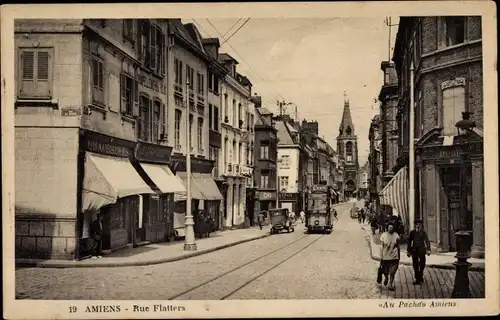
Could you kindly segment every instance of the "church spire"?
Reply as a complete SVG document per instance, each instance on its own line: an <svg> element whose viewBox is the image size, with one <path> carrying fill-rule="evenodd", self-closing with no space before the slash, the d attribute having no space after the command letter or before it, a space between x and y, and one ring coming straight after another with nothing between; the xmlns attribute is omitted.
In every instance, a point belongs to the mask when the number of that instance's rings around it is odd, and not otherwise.
<svg viewBox="0 0 500 320"><path fill-rule="evenodd" d="M346 91L344 89L344 106L342 118L339 129L340 133L340 135L353 136L355 135L354 127L351 115L350 108L349 100L347 97Z"/></svg>

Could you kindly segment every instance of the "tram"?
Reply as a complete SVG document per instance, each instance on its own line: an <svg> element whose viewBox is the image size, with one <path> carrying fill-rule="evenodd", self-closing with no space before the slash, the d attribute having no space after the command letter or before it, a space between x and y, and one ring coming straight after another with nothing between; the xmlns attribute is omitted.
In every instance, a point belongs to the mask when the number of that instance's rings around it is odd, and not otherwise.
<svg viewBox="0 0 500 320"><path fill-rule="evenodd" d="M330 234L333 230L331 203L332 196L331 187L324 185L314 185L309 196L308 205L306 215L306 227L308 233L318 232Z"/></svg>

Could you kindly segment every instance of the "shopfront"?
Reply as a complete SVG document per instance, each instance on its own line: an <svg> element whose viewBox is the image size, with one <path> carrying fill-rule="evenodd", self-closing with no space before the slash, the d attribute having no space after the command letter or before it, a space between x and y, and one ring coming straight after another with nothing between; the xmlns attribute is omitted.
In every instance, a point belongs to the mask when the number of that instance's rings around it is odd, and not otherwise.
<svg viewBox="0 0 500 320"><path fill-rule="evenodd" d="M157 194L141 177L131 162L134 156L135 142L121 139L86 130L81 130L80 138L79 183L81 195L81 212L78 217L78 253L77 258L83 258L89 255L92 244L90 230L90 225L97 217L98 212L103 215L103 250L113 250L132 245L136 236L136 224L137 218L140 213L140 195Z"/></svg>
<svg viewBox="0 0 500 320"><path fill-rule="evenodd" d="M276 191L258 190L255 192L256 206L255 205L256 212L266 211L272 209L276 208Z"/></svg>
<svg viewBox="0 0 500 320"><path fill-rule="evenodd" d="M187 177L185 157L177 155L172 155L172 168L176 171L175 175L180 178L185 187L187 184L187 178L191 179L191 190L192 208L195 219L195 223L200 214L208 215L212 218L214 222L220 221L220 208L223 197L218 187L211 174L214 165L214 161L210 160L195 158L191 159L191 176ZM184 219L186 211L186 192L176 192L174 195L174 222L174 227L178 236L184 236Z"/></svg>
<svg viewBox="0 0 500 320"><path fill-rule="evenodd" d="M297 214L300 212L298 207L299 193L294 193L280 192L279 195L279 199L280 207L282 208L286 208L290 211L288 212L293 212Z"/></svg>
<svg viewBox="0 0 500 320"><path fill-rule="evenodd" d="M473 234L472 255L479 257L484 256L484 188L483 165L483 147L481 139L476 139L468 146L469 160L465 164L461 156L464 147L457 143L447 146L439 145L440 140L436 137L428 136L418 146L416 185L418 214L422 217L432 245L438 252L452 252L457 250L455 234L460 224L460 189L465 186L467 197L466 205L467 219L467 230ZM461 168L465 165L466 171L466 181L460 181Z"/></svg>
<svg viewBox="0 0 500 320"><path fill-rule="evenodd" d="M135 243L138 244L146 242L151 243L170 240L174 237L173 218L173 201L175 192L185 192L185 188L181 180L173 174L169 167L172 148L165 146L142 142L138 142L135 151L134 165L141 176L157 194L151 194L141 195L140 200L140 207L142 211L137 220L136 229Z"/></svg>

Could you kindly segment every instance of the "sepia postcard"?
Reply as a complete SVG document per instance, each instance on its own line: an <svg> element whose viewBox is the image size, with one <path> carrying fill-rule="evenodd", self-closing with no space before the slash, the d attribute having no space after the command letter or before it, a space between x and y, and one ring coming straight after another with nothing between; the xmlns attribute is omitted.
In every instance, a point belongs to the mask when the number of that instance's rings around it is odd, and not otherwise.
<svg viewBox="0 0 500 320"><path fill-rule="evenodd" d="M3 298L5 319L84 319L464 316L499 315L499 273L497 34L495 3L487 1L368 1L364 2L51 4L1 6Z"/></svg>

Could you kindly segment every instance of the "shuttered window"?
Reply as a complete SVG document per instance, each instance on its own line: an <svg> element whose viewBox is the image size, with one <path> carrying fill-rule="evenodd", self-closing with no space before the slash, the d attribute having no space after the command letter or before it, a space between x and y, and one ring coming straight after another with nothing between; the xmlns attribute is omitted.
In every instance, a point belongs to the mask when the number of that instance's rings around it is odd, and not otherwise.
<svg viewBox="0 0 500 320"><path fill-rule="evenodd" d="M181 149L180 138L181 123L182 115L182 111L177 109L175 111L175 122L174 141L174 147L176 150L180 150Z"/></svg>
<svg viewBox="0 0 500 320"><path fill-rule="evenodd" d="M97 57L93 56L91 59L91 64L92 86L92 103L100 105L105 105L105 101L104 96L105 98L104 75L104 69L103 60Z"/></svg>
<svg viewBox="0 0 500 320"><path fill-rule="evenodd" d="M151 108L152 110L151 101L145 96L141 96L140 99L139 122L138 120L138 139L145 141L151 141L151 131L152 115Z"/></svg>
<svg viewBox="0 0 500 320"><path fill-rule="evenodd" d="M121 101L121 113L131 116L133 115L133 111L135 99L135 95L137 95L137 91L136 81L127 75L122 73L120 81Z"/></svg>
<svg viewBox="0 0 500 320"><path fill-rule="evenodd" d="M203 147L203 127L204 123L203 118L199 117L198 119L197 136L198 149L198 153L202 154L204 152Z"/></svg>
<svg viewBox="0 0 500 320"><path fill-rule="evenodd" d="M160 127L161 107L162 103L159 101L154 101L153 106L152 127L152 142L157 143L158 143L158 140L160 132Z"/></svg>
<svg viewBox="0 0 500 320"><path fill-rule="evenodd" d="M52 61L52 49L46 48L42 49L20 49L19 55L20 59L19 86L18 96L21 98L34 99L50 99L52 96L52 70L53 66Z"/></svg>

